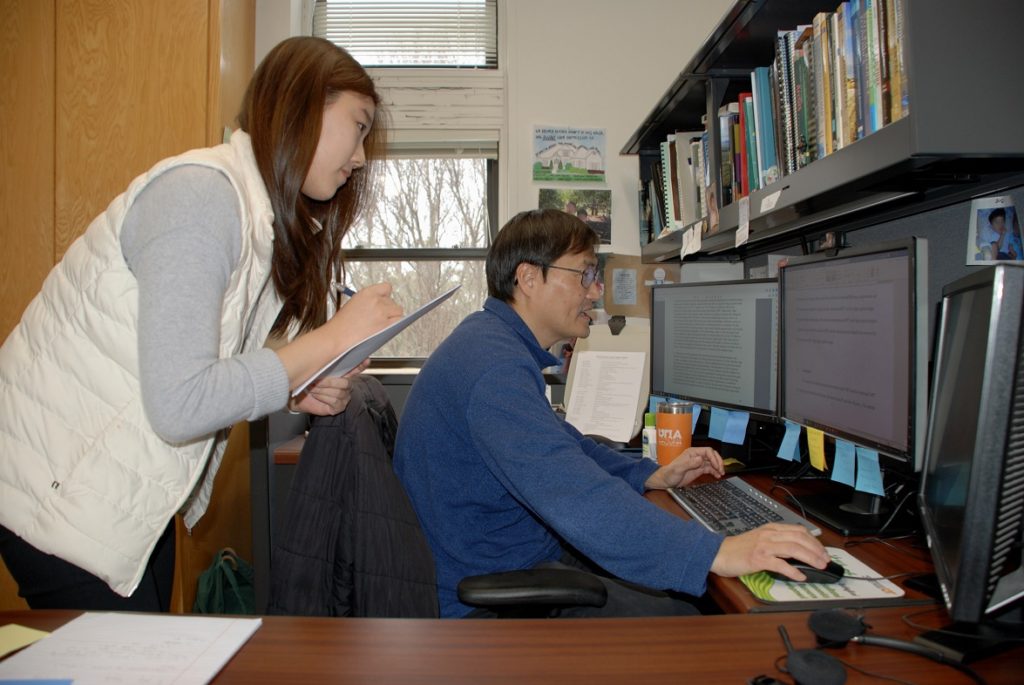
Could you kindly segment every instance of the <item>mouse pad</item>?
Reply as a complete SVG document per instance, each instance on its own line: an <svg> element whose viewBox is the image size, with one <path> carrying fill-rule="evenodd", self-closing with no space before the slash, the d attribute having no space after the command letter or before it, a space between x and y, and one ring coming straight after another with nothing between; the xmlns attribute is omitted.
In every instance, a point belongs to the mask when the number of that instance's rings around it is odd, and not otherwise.
<svg viewBox="0 0 1024 685"><path fill-rule="evenodd" d="M805 601L809 602L897 598L904 596L904 591L889 580L881 579L879 574L844 549L832 547L825 547L831 558L845 569L845 576L840 582L825 584L776 580L764 571L739 577L741 581L757 599L765 603L796 602ZM852 578L878 578L878 580L856 580Z"/></svg>

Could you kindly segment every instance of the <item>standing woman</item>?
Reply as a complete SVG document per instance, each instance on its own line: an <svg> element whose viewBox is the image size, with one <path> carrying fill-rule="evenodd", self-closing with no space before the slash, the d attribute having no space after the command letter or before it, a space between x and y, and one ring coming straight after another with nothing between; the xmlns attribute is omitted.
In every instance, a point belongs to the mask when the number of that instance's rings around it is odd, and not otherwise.
<svg viewBox="0 0 1024 685"><path fill-rule="evenodd" d="M365 70L344 50L322 39L303 37L282 41L259 65L244 96L237 129L227 144L191 151L163 161L133 181L88 228L55 267L0 350L0 553L32 608L168 610L174 565L174 514L183 510L190 529L205 512L230 426L286 407L324 416L344 411L350 397L348 378L324 378L290 403L289 392L347 347L402 316L387 284L368 286L335 311L333 282L341 272L340 243L368 196L372 163L383 146L383 130L374 125L380 98ZM275 351L263 347L269 333L286 334L291 341Z"/></svg>

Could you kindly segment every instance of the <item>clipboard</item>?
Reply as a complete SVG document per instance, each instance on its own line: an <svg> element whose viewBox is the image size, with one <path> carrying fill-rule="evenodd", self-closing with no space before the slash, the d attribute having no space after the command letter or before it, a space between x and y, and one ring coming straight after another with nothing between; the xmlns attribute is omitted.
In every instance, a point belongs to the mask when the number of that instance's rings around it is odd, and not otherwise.
<svg viewBox="0 0 1024 685"><path fill-rule="evenodd" d="M431 311L454 294L462 285L457 285L436 297L382 330L356 343L329 362L290 393L292 397L298 396L314 381L327 376L343 376L421 317Z"/></svg>

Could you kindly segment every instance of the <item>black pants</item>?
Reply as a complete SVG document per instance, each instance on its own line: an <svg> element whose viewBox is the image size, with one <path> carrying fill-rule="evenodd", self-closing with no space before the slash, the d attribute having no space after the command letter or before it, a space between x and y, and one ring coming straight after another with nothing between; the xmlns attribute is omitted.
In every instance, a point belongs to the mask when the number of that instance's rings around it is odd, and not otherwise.
<svg viewBox="0 0 1024 685"><path fill-rule="evenodd" d="M24 598L32 609L64 609L163 612L169 611L173 580L175 549L174 521L172 520L160 538L150 558L140 584L132 595L126 598L117 594L103 581L86 571L55 556L41 552L0 525L0 555L17 584L20 596Z"/></svg>
<svg viewBox="0 0 1024 685"><path fill-rule="evenodd" d="M545 562L537 568L570 568L591 573L596 576L605 587L607 594L607 602L603 607L573 606L554 609L548 616L554 618L608 618L700 615L700 611L682 598L613 577L584 558L566 550L558 562ZM499 615L486 609L475 609L466 618L492 618Z"/></svg>

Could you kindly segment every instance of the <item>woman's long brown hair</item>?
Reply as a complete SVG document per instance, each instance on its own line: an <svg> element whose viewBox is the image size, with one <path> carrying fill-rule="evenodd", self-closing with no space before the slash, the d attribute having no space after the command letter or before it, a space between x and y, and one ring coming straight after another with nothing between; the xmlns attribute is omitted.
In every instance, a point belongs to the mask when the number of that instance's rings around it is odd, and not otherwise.
<svg viewBox="0 0 1024 685"><path fill-rule="evenodd" d="M363 67L343 49L324 39L298 36L281 42L262 60L246 90L238 119L240 127L250 135L256 162L270 197L274 214L274 242L271 277L284 305L271 334L282 335L294 325L297 332L309 331L325 322L333 272L341 272L341 241L369 197L375 162L382 157L385 132L378 115L364 143L366 166L355 171L331 200L321 202L309 199L300 192L319 142L324 107L345 90L371 97L380 112L380 100L373 83ZM314 220L323 228L318 230Z"/></svg>

